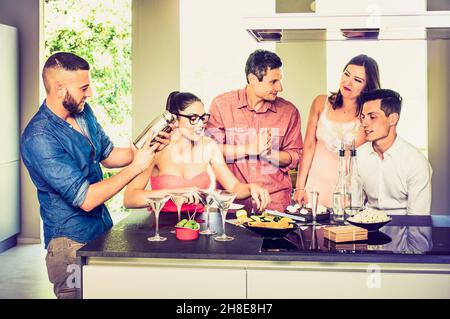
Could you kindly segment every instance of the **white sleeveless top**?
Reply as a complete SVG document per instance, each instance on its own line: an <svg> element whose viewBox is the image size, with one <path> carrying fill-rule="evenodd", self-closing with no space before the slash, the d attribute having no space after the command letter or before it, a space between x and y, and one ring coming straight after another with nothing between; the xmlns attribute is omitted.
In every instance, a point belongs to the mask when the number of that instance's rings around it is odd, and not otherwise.
<svg viewBox="0 0 450 319"><path fill-rule="evenodd" d="M326 148L332 152L338 153L336 152L341 148L341 144L343 141L345 149L350 148L354 139L356 139L360 125L360 121L357 119L347 122L340 122L332 121L327 118L328 110L328 98L326 98L325 103L325 107L320 117L317 125L316 136L317 140L321 141L325 144Z"/></svg>

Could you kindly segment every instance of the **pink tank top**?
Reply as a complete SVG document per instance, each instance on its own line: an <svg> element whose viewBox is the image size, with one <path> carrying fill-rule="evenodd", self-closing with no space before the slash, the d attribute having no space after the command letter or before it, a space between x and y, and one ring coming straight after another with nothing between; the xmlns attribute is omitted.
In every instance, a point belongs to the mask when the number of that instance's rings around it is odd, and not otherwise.
<svg viewBox="0 0 450 319"><path fill-rule="evenodd" d="M210 177L207 172L203 172L189 179L169 174L151 177L150 180L151 189L155 190L164 189L175 189L189 187L196 187L206 189L210 187L211 181ZM195 211L199 212L203 212L203 205L199 204L198 205L192 204L182 204L182 211L187 211L191 213ZM171 199L169 200L162 209L161 211L166 212L177 212L176 206Z"/></svg>
<svg viewBox="0 0 450 319"><path fill-rule="evenodd" d="M325 144L327 149L332 152L337 153L341 146L342 141L346 149L350 148L352 142L357 136L360 124L359 120L357 119L347 122L338 122L329 120L327 116L329 107L326 99L325 106L324 110L320 116L317 126L316 135L317 139L323 141Z"/></svg>
<svg viewBox="0 0 450 319"><path fill-rule="evenodd" d="M329 107L326 99L324 109L320 116L317 126L316 134L317 142L313 159L307 179L306 188L313 187L319 191L319 203L327 207L332 207L332 194L338 178L339 163L338 152L343 141L345 148L349 148L352 142L356 137L360 124L357 119L347 122L338 122L329 120L327 116Z"/></svg>

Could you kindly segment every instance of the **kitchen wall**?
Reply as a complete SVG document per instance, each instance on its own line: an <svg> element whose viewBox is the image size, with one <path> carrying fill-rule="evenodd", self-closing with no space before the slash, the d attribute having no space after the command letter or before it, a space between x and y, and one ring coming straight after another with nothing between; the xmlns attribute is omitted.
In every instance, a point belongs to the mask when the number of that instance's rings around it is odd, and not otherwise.
<svg viewBox="0 0 450 319"><path fill-rule="evenodd" d="M275 0L276 9L276 13L288 13L309 12L314 12L315 10L315 1L313 0Z"/></svg>
<svg viewBox="0 0 450 319"><path fill-rule="evenodd" d="M438 214L449 214L450 200L450 130L449 126L450 120L450 40L434 40L428 42L428 127L429 159L433 168L432 187L433 191L432 206L433 213Z"/></svg>
<svg viewBox="0 0 450 319"><path fill-rule="evenodd" d="M43 41L39 38L43 33L42 24L40 20L40 15L42 4L42 0L0 0L0 23L6 24L18 28L19 32L19 78L20 132L22 132L28 122L38 109L40 105L40 97L39 90L41 82L40 75L40 70L41 52L43 52ZM36 190L32 183L27 171L21 162L20 171L20 200L21 222L21 231L19 237L19 242L28 243L40 243L40 218Z"/></svg>
<svg viewBox="0 0 450 319"><path fill-rule="evenodd" d="M428 42L428 89L429 93L428 104L429 114L428 121L429 133L428 131L429 153L429 158L434 170L432 181L433 193L433 200L432 204L433 212L440 214L449 214L450 200L450 170L449 166L450 160L450 131L449 127L450 119L450 40L435 40ZM450 10L450 1L446 0L427 0L427 10Z"/></svg>
<svg viewBox="0 0 450 319"><path fill-rule="evenodd" d="M333 0L316 0L316 12L322 14L351 14L357 12L372 13L375 15L381 13L393 13L406 12L411 13L416 12L420 12L426 9L427 0L394 0L396 1L388 0L343 0L339 1Z"/></svg>
<svg viewBox="0 0 450 319"><path fill-rule="evenodd" d="M133 137L137 136L141 130L145 128L152 119L164 110L167 96L172 90L179 90L180 82L180 59L179 0L134 0L132 6L132 104L132 125Z"/></svg>
<svg viewBox="0 0 450 319"><path fill-rule="evenodd" d="M257 49L263 49L275 51L275 43L258 43L249 36L242 25L243 17L273 14L275 8L273 0L192 0L180 2L180 88L184 91L188 91L197 94L208 109L213 98L221 93L245 87L246 83L245 71L245 63L250 53Z"/></svg>
<svg viewBox="0 0 450 319"><path fill-rule="evenodd" d="M302 136L305 137L308 117L312 101L318 94L327 94L327 72L326 43L323 41L316 41L312 42L280 43L276 45L276 52L283 61L283 97L295 104L299 110L301 115Z"/></svg>

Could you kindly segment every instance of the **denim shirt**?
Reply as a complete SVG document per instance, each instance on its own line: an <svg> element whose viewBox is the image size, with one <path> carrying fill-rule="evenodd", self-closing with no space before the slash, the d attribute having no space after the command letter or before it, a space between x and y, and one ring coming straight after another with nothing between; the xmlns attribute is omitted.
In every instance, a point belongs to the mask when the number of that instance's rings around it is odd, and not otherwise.
<svg viewBox="0 0 450 319"><path fill-rule="evenodd" d="M46 249L51 238L66 237L81 243L85 243L97 237L112 227L112 220L105 204L98 206L88 213L80 208L86 198L88 187L92 184L102 180L102 172L99 163L109 156L114 146L97 121L90 106L86 103L83 112L74 116L84 135L77 131L68 123L59 117L50 110L44 101L40 108L25 129L21 137L21 152L22 158L37 189L40 206L40 213L43 220L45 244Z"/></svg>

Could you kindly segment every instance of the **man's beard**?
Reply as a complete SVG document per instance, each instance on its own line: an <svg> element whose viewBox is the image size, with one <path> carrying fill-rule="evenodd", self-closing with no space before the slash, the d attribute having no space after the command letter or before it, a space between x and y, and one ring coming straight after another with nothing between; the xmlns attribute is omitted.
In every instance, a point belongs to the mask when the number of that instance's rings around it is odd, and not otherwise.
<svg viewBox="0 0 450 319"><path fill-rule="evenodd" d="M84 103L84 99L83 99L78 103L68 91L66 91L66 94L62 103L65 109L71 114L77 114L82 112L83 111L83 107L80 106Z"/></svg>

